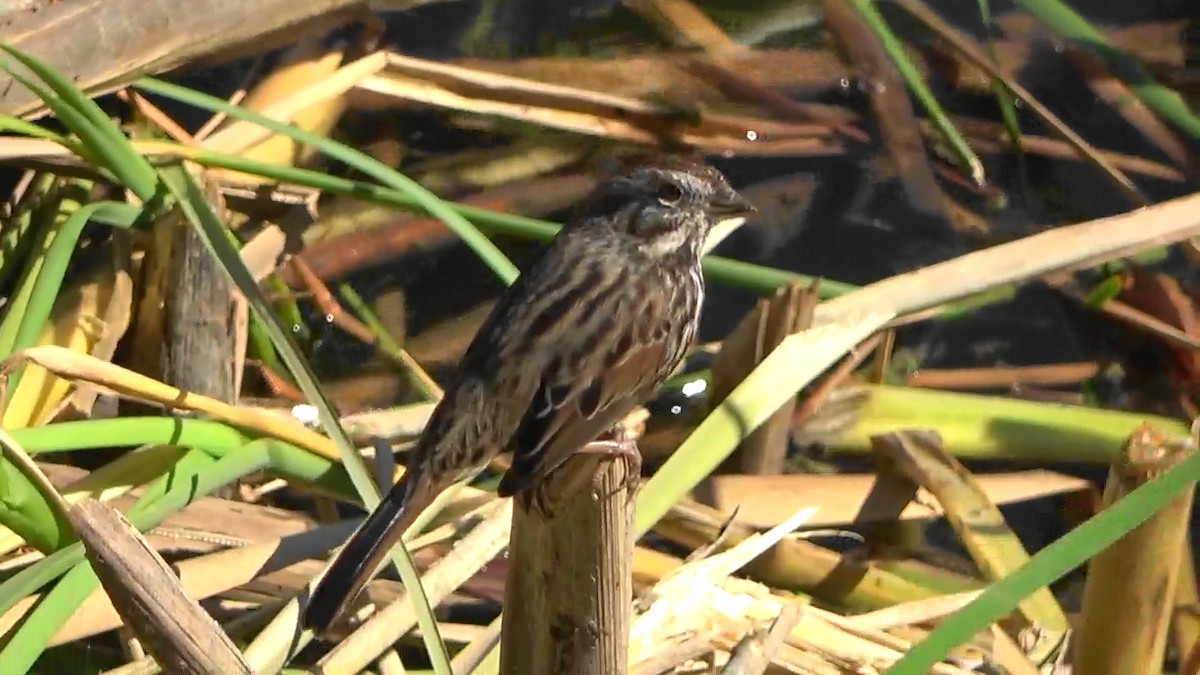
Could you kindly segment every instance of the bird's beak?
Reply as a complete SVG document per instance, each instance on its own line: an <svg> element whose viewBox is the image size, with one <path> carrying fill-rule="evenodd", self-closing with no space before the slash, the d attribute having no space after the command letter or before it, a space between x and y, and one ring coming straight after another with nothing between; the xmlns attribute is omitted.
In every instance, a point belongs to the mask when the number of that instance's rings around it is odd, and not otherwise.
<svg viewBox="0 0 1200 675"><path fill-rule="evenodd" d="M747 215L758 211L754 206L737 192L728 186L722 186L710 201L708 210L711 215L730 217L740 215Z"/></svg>

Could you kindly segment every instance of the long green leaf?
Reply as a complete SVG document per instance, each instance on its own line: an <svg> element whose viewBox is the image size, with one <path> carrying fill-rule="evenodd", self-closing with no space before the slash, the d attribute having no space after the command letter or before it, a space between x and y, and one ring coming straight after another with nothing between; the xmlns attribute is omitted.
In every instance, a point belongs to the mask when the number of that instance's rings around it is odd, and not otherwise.
<svg viewBox="0 0 1200 675"><path fill-rule="evenodd" d="M52 554L15 574L0 585L0 614L6 613L22 599L84 560L83 544L76 541L56 551ZM152 482L130 511L130 517L134 517L143 509L170 492L170 485L175 484L182 490L204 469L214 464L214 460L207 454L201 451L193 451L175 464L171 472Z"/></svg>
<svg viewBox="0 0 1200 675"><path fill-rule="evenodd" d="M4 69L14 78L41 98L60 121L79 137L85 152L80 156L92 163L105 174L111 173L118 181L123 183L134 178L130 175L123 174L120 170L113 171L113 165L120 166L114 159L121 155L121 149L106 137L95 130L88 119L53 94L8 68L6 64L0 63L0 68Z"/></svg>
<svg viewBox="0 0 1200 675"><path fill-rule="evenodd" d="M33 240L29 245L28 254L14 293L9 296L7 305L3 308L3 320L0 324L0 358L6 358L13 353L21 324L48 253L52 248L60 226L80 205L83 195L73 188L80 187L77 183L68 183L53 188L53 195L47 197L47 203L35 213L36 222L32 223L29 235Z"/></svg>
<svg viewBox="0 0 1200 675"><path fill-rule="evenodd" d="M49 318L65 277L68 266L84 227L96 213L107 212L111 217L124 214L128 205L114 202L96 202L83 206L66 218L46 254L44 263L37 275L30 300L20 324L13 347L14 352L34 345L43 327Z"/></svg>
<svg viewBox="0 0 1200 675"><path fill-rule="evenodd" d="M61 626L99 583L86 563L83 545L77 542L62 549L63 555L52 556L55 569L50 566L50 556L0 585L0 614L8 609L7 604L14 596L18 600L37 589L38 576L53 578L67 569L71 570L26 618L0 654L0 672L26 672ZM238 453L233 453L214 461L201 451L188 452L171 473L154 482L128 513L130 524L142 533L155 527L170 514L179 511L195 500L244 476L269 466L269 447L272 441L259 441L247 445ZM38 573L18 579L34 568Z"/></svg>
<svg viewBox="0 0 1200 675"><path fill-rule="evenodd" d="M20 472L16 465L5 459L0 461L0 523L21 537L31 546L42 552L50 552L60 546L64 536L69 536L69 530L56 516L55 511L39 492L36 485Z"/></svg>
<svg viewBox="0 0 1200 675"><path fill-rule="evenodd" d="M635 537L643 535L668 512L671 507L723 462L740 442L771 416L780 406L891 318L886 313L860 318L855 324L838 324L790 336L762 360L751 372L697 427L650 479L638 495L635 516Z"/></svg>
<svg viewBox="0 0 1200 675"><path fill-rule="evenodd" d="M11 69L8 64L0 61L0 68L40 98L55 115L57 119L80 138L80 143L84 151L80 156L103 172L109 172L113 157L119 156L119 149L109 138L97 131L88 119L57 96L24 76ZM121 182L130 177L116 173L115 178Z"/></svg>
<svg viewBox="0 0 1200 675"><path fill-rule="evenodd" d="M67 137L28 121L8 115L0 115L0 132L13 132L23 135L50 141L66 147L76 154L81 154L82 147Z"/></svg>
<svg viewBox="0 0 1200 675"><path fill-rule="evenodd" d="M61 422L50 425L12 430L13 437L31 455L42 453L61 453L103 448L121 448L165 444L198 447L220 454L239 449L252 439L243 431L216 421L190 418L138 416L140 417L102 418Z"/></svg>
<svg viewBox="0 0 1200 675"><path fill-rule="evenodd" d="M262 115L229 103L222 99L152 78L144 78L135 85L141 89L212 111L225 113L231 117L255 123L315 148L332 158L339 160L388 186L399 190L410 197L432 216L441 220L489 265L501 280L509 284L518 276L518 270L499 249L468 221L446 205L443 201L411 179L364 153L322 136L280 123Z"/></svg>
<svg viewBox="0 0 1200 675"><path fill-rule="evenodd" d="M33 345L49 317L69 260L83 226L87 222L89 206L85 206L72 212L55 231L46 231L39 235L50 242L42 255L32 260L0 328L0 342L7 351L3 356L7 357L14 351ZM70 537L70 531L62 517L18 468L5 458L0 461L3 478L0 482L0 523L24 539L27 543L43 552L49 552L61 546L64 537ZM25 367L19 367L7 377L10 391L16 389Z"/></svg>
<svg viewBox="0 0 1200 675"><path fill-rule="evenodd" d="M14 205L14 209L0 230L0 287L4 287L17 272L20 263L27 260L36 242L46 243L40 225L50 218L58 202L57 177L50 173L38 172L26 187L24 196ZM9 352L0 347L0 354ZM15 327L8 343L15 335ZM13 301L10 295L9 304Z"/></svg>
<svg viewBox="0 0 1200 675"><path fill-rule="evenodd" d="M223 423L203 419L168 417L125 417L83 420L14 430L12 436L30 454L54 452L58 453L103 448L120 448L167 444L198 448L218 458L233 452L241 452L244 446L255 439L239 430ZM291 481L316 486L348 501L355 499L355 491L342 464L288 443L271 439L259 439L273 441L266 446L270 455L272 472Z"/></svg>
<svg viewBox="0 0 1200 675"><path fill-rule="evenodd" d="M990 86L1000 111L1002 120L1015 149L1019 153L1023 152L1022 142L1018 118L1016 110L1016 98L1005 83L999 78L992 78ZM977 0L986 39L986 46L988 54L994 64L999 65L999 60L993 37L991 12L988 0Z"/></svg>
<svg viewBox="0 0 1200 675"><path fill-rule="evenodd" d="M28 673L47 648L51 639L75 612L86 597L94 591L99 584L94 572L88 564L77 564L58 580L54 585L28 613L12 635L8 643L0 653L0 672L11 673Z"/></svg>

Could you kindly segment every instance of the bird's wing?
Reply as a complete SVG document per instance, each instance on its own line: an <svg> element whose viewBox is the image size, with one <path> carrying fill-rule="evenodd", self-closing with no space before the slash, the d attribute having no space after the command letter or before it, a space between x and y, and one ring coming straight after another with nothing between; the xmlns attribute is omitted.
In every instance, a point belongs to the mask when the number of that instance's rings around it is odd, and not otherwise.
<svg viewBox="0 0 1200 675"><path fill-rule="evenodd" d="M648 395L659 379L667 353L669 331L639 331L627 326L625 331L604 357L603 366L591 377L581 376L577 364L561 363L546 370L531 403L510 442L514 454L512 464L499 485L498 492L501 496L510 496L525 490L562 464L568 457L618 422Z"/></svg>

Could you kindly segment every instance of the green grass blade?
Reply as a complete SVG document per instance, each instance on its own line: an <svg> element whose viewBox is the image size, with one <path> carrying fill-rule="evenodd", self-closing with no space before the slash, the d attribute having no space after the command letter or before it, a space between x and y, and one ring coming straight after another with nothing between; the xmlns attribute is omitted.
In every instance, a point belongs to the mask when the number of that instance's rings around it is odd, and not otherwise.
<svg viewBox="0 0 1200 675"><path fill-rule="evenodd" d="M278 357L275 347L267 331L257 319L252 318L248 323L248 352L257 359L263 368L270 371L290 384L295 384L289 373L284 368Z"/></svg>
<svg viewBox="0 0 1200 675"><path fill-rule="evenodd" d="M241 452L231 454L214 461L204 452L194 451L185 455L172 473L157 480L128 513L128 519L135 529L143 532L157 526L166 516L183 508L196 499L249 474L269 467L268 440L246 445ZM56 558L56 564L73 566L67 574L25 618L0 655L0 672L26 672L45 649L50 639L93 589L99 584L86 560L82 544L77 542L63 549L72 553ZM16 593L8 587L17 577L0 586L0 607ZM32 580L24 579L24 587L28 588ZM48 557L33 567L46 563Z"/></svg>
<svg viewBox="0 0 1200 675"><path fill-rule="evenodd" d="M873 0L848 0L879 40L882 47L894 64L910 90L926 110L933 122L974 182L979 185L987 184L982 163L941 107L919 71L904 52L902 45L874 5Z"/></svg>
<svg viewBox="0 0 1200 675"><path fill-rule="evenodd" d="M266 281L268 287L277 297L273 304L276 312L282 321L290 327L293 335L302 346L310 347L312 338L311 331L305 322L303 314L300 309L297 297L278 274L270 274Z"/></svg>
<svg viewBox="0 0 1200 675"><path fill-rule="evenodd" d="M34 226L45 221L58 205L58 187L61 183L58 177L48 172L35 172L25 189L24 195L13 205L13 209L0 227L0 287L4 287L17 270L19 263L26 260L37 237L37 230Z"/></svg>
<svg viewBox="0 0 1200 675"><path fill-rule="evenodd" d="M27 668L16 667L35 659L44 651L49 640L70 616L87 595L90 589L83 589L74 597L55 596L53 590L27 614L0 653L0 672L27 672ZM77 587L80 568L87 569L83 545L77 540L21 571L0 585L0 613L7 613L21 600L65 573L76 578L68 585ZM172 478L178 489L185 489L199 470L214 463L206 454L197 451L184 456L177 464L173 472L154 481L134 506L132 512L153 502L170 489Z"/></svg>
<svg viewBox="0 0 1200 675"><path fill-rule="evenodd" d="M144 78L135 85L141 89L212 111L225 113L233 118L250 121L313 147L324 153L409 196L426 211L443 222L483 259L486 264L506 283L511 283L518 276L518 270L498 248L472 224L446 205L443 201L411 179L366 154L319 135L302 130L290 125L282 124L262 115L229 103L221 99L152 78Z"/></svg>
<svg viewBox="0 0 1200 675"><path fill-rule="evenodd" d="M119 151L105 135L99 132L85 116L68 105L57 96L10 68L6 63L0 62L0 67L14 79L39 97L55 115L58 120L79 137L80 141L77 147L83 151L79 154L84 160L102 170L107 171L112 158L118 155ZM116 180L123 182L128 177L116 174Z"/></svg>
<svg viewBox="0 0 1200 675"><path fill-rule="evenodd" d="M256 440L241 431L223 423L202 419L167 417L130 417L82 420L14 430L12 436L31 455L50 452L62 453L102 448L121 448L151 445L175 445L198 448L217 458L242 451L246 444ZM266 446L270 454L272 472L291 481L316 486L348 501L355 499L355 491L341 463L330 460L288 443L262 437L256 442L271 442Z"/></svg>
<svg viewBox="0 0 1200 675"><path fill-rule="evenodd" d="M131 229L144 220L145 208L134 204L114 202L109 202L109 206L93 214L92 219L98 223L121 229Z"/></svg>
<svg viewBox="0 0 1200 675"><path fill-rule="evenodd" d="M998 396L900 386L867 384L855 386L854 422L819 440L839 452L872 453L872 436L888 433L898 427L920 427L936 431L949 452L960 459L995 461L1089 463L1103 466L1111 463L1122 442L1143 423L1149 423L1169 434L1187 433L1188 426L1172 418L1107 409Z"/></svg>
<svg viewBox="0 0 1200 675"><path fill-rule="evenodd" d="M1200 453L1194 453L1186 460L1136 489L1041 551L1009 576L991 585L971 603L951 615L886 671L884 675L924 675L953 648L968 641L975 635L1014 610L1022 599L1061 578L1141 524L1166 505L1180 491L1200 479Z"/></svg>
<svg viewBox="0 0 1200 675"><path fill-rule="evenodd" d="M0 585L0 611L7 613L22 600L67 572L83 558L82 544L77 542L51 553L10 577Z"/></svg>
<svg viewBox="0 0 1200 675"><path fill-rule="evenodd" d="M1000 78L992 78L990 86L1001 114L1002 121L1015 149L1019 153L1023 151L1020 129L1016 109L1016 98ZM986 39L986 48L991 61L999 67L999 61L994 40L992 36L992 20L988 0L977 0Z"/></svg>
<svg viewBox="0 0 1200 675"><path fill-rule="evenodd" d="M85 117L95 127L115 142L125 139L119 132L111 133L111 119L95 102L88 97L70 80L60 74L32 55L23 52L7 44L0 44L0 49L20 63L43 82L65 103Z"/></svg>
<svg viewBox="0 0 1200 675"><path fill-rule="evenodd" d="M424 401L437 401L440 397L440 392L436 389L436 385L428 381L424 373L418 372L419 366L404 351L400 344L393 338L384 324L355 290L348 284L341 284L339 290L344 303L351 309L355 316L367 326L375 336L377 352L393 361L400 367L412 387L421 394Z"/></svg>
<svg viewBox="0 0 1200 675"><path fill-rule="evenodd" d="M56 233L36 274L30 294L20 313L6 316L5 323L11 318L20 320L13 342L5 356L35 345L52 312L65 278L71 258L75 251L83 229L95 214L107 211L110 215L121 214L128 205L114 202L97 202L81 207L66 218ZM11 374L8 381L9 391L15 391L24 371L23 366Z"/></svg>
<svg viewBox="0 0 1200 675"><path fill-rule="evenodd" d="M0 672L11 673L29 673L36 662L48 647L51 639L75 612L86 597L93 592L99 583L91 567L86 564L77 564L66 573L41 599L26 615L11 636L8 643L0 653Z"/></svg>
<svg viewBox="0 0 1200 675"><path fill-rule="evenodd" d="M20 472L18 467L6 459L0 459L0 523L22 538L26 543L42 552L50 552L59 547L64 536L69 536L69 529L57 518L54 508L41 495L36 485Z"/></svg>
<svg viewBox="0 0 1200 675"><path fill-rule="evenodd" d="M48 85L66 106L60 106L71 110L94 131L96 141L104 140L102 145L110 151L104 155L107 167L128 187L144 201L149 201L154 194L157 186L156 177L148 162L135 151L126 137L97 104L84 94L74 83L34 57L19 51L7 45L0 45L0 49L18 61ZM81 134L74 126L68 125L77 134ZM69 123L60 116L60 122ZM57 116L60 110L54 109ZM43 98L49 106L50 101Z"/></svg>
<svg viewBox="0 0 1200 675"><path fill-rule="evenodd" d="M81 182L68 182L52 189L54 194L47 195L47 203L34 214L35 221L31 225L32 230L29 234L34 240L29 247L25 264L17 281L16 288L3 309L3 320L0 324L0 358L7 358L13 353L18 333L43 265L57 235L60 226L80 205L86 194Z"/></svg>
<svg viewBox="0 0 1200 675"><path fill-rule="evenodd" d="M78 144L72 147L73 140L31 122L7 115L0 115L0 132L10 132L50 141L66 147L76 154L81 154Z"/></svg>
<svg viewBox="0 0 1200 675"><path fill-rule="evenodd" d="M1105 36L1072 8L1059 0L1016 0L1016 4L1063 37L1096 53L1108 61L1112 73L1125 82L1142 102L1179 129L1196 139L1200 139L1200 119L1188 106L1177 92L1157 83L1131 55L1111 45Z"/></svg>
<svg viewBox="0 0 1200 675"><path fill-rule="evenodd" d="M147 445L168 444L202 448L220 454L240 448L250 440L245 433L233 427L211 420L154 416L150 417L104 418L63 422L50 425L12 430L13 437L29 454L71 452L103 448L126 448Z"/></svg>
<svg viewBox="0 0 1200 675"><path fill-rule="evenodd" d="M113 213L121 213L126 205L114 202L98 202L84 205L66 218L46 254L44 262L36 277L29 303L22 317L12 350L19 351L34 345L43 327L48 320L63 283L71 258L75 251L84 227L96 213L112 209ZM15 389L15 384L9 385Z"/></svg>
<svg viewBox="0 0 1200 675"><path fill-rule="evenodd" d="M10 69L4 64L0 64L13 78L25 86L42 100L61 122L80 138L82 149L86 150L81 157L103 171L111 173L119 183L129 185L135 184L137 176L126 171L126 164L119 159L123 153L123 149L97 130L86 117L54 95Z"/></svg>
<svg viewBox="0 0 1200 675"><path fill-rule="evenodd" d="M780 406L856 345L889 320L889 315L863 317L854 325L835 324L836 328L818 329L790 336L763 359L739 385L693 431L651 478L637 496L634 526L636 536L640 537L662 518L677 501L689 492L723 462L742 440L778 410Z"/></svg>

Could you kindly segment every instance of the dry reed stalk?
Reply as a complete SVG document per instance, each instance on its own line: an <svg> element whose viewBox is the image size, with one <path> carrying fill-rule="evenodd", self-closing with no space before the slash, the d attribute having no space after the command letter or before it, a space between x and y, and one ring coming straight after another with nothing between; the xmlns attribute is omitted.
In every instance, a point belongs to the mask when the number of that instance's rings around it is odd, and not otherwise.
<svg viewBox="0 0 1200 675"><path fill-rule="evenodd" d="M183 589L173 571L119 513L95 500L87 499L69 511L70 520L84 544L88 559L113 603L138 639L167 674L250 673L250 669L236 647L220 627Z"/></svg>
<svg viewBox="0 0 1200 675"><path fill-rule="evenodd" d="M509 569L505 599L500 653L502 675L549 675L560 673L623 675L628 672L628 646L632 591L632 506L624 461L597 461L594 455L581 454L571 459L542 488L536 506L517 505L514 510Z"/></svg>

